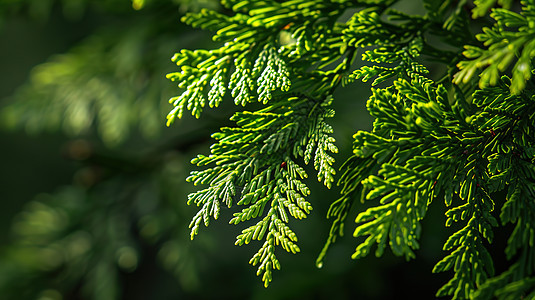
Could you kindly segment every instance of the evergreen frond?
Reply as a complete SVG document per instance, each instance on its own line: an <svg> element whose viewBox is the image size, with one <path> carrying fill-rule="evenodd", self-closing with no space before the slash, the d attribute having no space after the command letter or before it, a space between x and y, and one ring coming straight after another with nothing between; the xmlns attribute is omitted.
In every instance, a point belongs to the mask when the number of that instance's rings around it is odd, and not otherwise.
<svg viewBox="0 0 535 300"><path fill-rule="evenodd" d="M533 270L531 245L535 231L528 220L535 218L532 201L534 195L534 140L532 136L535 106L531 92L534 4L522 0L522 12L510 11L511 1L475 1L471 17L467 1L424 1L425 15L410 14L392 8L393 1L317 1L313 0L269 1L225 0L222 4L232 12L232 16L206 11L188 15L183 19L188 24L215 32L213 39L223 44L215 50L183 50L173 58L181 70L167 75L185 89L183 95L171 99L175 107L168 116L169 124L187 109L198 118L206 104L217 108L229 89L236 106L257 102L258 109L234 113L232 119L237 126L223 128L212 137L216 140L208 156L200 155L191 162L204 169L191 172L188 181L209 186L190 195L188 202L201 208L190 224L193 239L202 223L207 226L212 218L217 219L222 205L230 209L238 207L229 223L237 225L249 224L236 239L236 245L248 244L256 240L264 243L250 261L267 287L272 280L272 271L281 268L275 252L278 246L291 253L300 252L296 234L290 227L291 219L305 219L312 209L303 165L312 162L319 181L329 189L336 178L333 154L339 152L328 119L334 116L333 95L337 88L358 79L364 82L372 80L372 94L367 101L367 111L375 118L371 132L359 131L353 137L353 154L340 169L341 196L332 203L327 215L332 222L328 238L316 262L317 267L322 267L329 248L344 232L346 218L358 199L376 203L356 216L354 235L358 240L353 259L363 258L373 250L380 257L388 246L394 255L415 258L422 229L421 223L432 203L445 204L446 228L458 223L459 227L443 244L447 255L435 265L433 272L453 272L452 278L436 294L456 299L506 297L531 294ZM488 248L493 243L495 227L500 226L495 211L500 210L501 225L512 223L514 227L506 249L507 259L516 260L508 271L496 275ZM473 18L484 16L496 4L503 7L493 9L490 15L497 23L476 36L485 48L479 47L469 30ZM445 64L445 72L437 79L428 69L430 61ZM469 84L478 69L483 69L478 88ZM354 70L353 63L358 52L365 64ZM497 192L508 193L503 203L495 199ZM345 11L351 11L351 17L342 20ZM441 43L449 45L449 50L436 45Z"/></svg>
<svg viewBox="0 0 535 300"><path fill-rule="evenodd" d="M479 69L484 69L480 75L479 84L480 88L496 85L500 77L500 73L506 70L516 59L516 62L513 67L512 80L510 87L511 93L516 94L520 93L525 87L532 75L532 61L535 54L535 32L532 26L535 8L526 1L523 1L523 8L520 13L516 13L507 9L494 9L491 16L496 22L492 28L487 27L483 29L483 33L476 35L477 39L484 44L487 49L469 45L465 47L464 55L468 60L463 61L458 64L460 70L455 76L454 82L458 84L469 82ZM481 6L485 3L490 5L492 1L479 1ZM516 31L509 30L516 29Z"/></svg>
<svg viewBox="0 0 535 300"><path fill-rule="evenodd" d="M475 18L482 17L484 16L497 4L501 5L503 8L508 9L511 7L513 1L511 0L475 0L474 3L475 7L472 10L472 17Z"/></svg>
<svg viewBox="0 0 535 300"><path fill-rule="evenodd" d="M404 23L397 25L383 21L381 17L381 12L376 8L368 8L360 11L354 14L352 18L348 23L348 27L343 31L344 35L343 37L344 41L348 46L359 47L365 47L374 46L374 49L365 51L362 56L362 60L378 64L371 66L364 66L354 71L349 77L350 80L360 79L365 82L372 78L376 78L371 85L376 85L392 77L397 77L410 78L428 73L427 69L415 60L421 53L423 46L422 35L423 33L424 19L405 15L395 10L390 10L385 13L390 20L400 21Z"/></svg>
<svg viewBox="0 0 535 300"><path fill-rule="evenodd" d="M258 271L267 287L271 279L272 270L280 268L275 255L276 246L280 246L288 252L295 253L300 251L297 245L297 236L289 227L290 218L303 219L311 212L312 206L305 199L310 193L309 189L303 181L307 176L305 170L291 158L305 155L304 148L312 144L312 150L315 154L315 166L319 173L318 178L322 178L328 187L333 179L332 159L327 153L336 151L333 138L328 136L333 131L323 121L325 117L329 117L328 103L317 102L307 97L292 97L285 100L278 98L276 103L255 112L246 112L237 113L231 118L238 126L222 128L220 132L212 135L218 142L211 147L211 154L207 156L200 155L191 162L199 166L214 166L200 171L193 171L187 181L210 186L203 190L190 194L188 203L194 203L201 208L190 224L192 238L197 234L201 223L208 227L210 218L218 219L221 203L230 208L234 205L243 206L242 210L235 213L230 223L235 225L254 219L261 219L256 224L243 230L236 240L236 245L248 244L252 240L264 240L265 244L251 260L251 264L255 265L259 264Z"/></svg>
<svg viewBox="0 0 535 300"><path fill-rule="evenodd" d="M470 124L464 123L466 118L458 114L456 105L451 105L442 86L436 87L430 80L424 82L400 80L394 82L394 88L375 89L368 103L369 112L376 117L373 133L359 132L355 137L355 157L346 163L344 175L342 183L351 194L361 183L366 188L368 200L380 199L380 205L371 208L357 216L357 226L354 235L367 237L358 246L353 257L359 258L368 254L373 245L377 244L376 255L381 256L388 240L394 254L411 258L418 247L417 241L420 233L419 221L424 217L428 206L436 196L444 192L446 205L451 205L451 193L456 192L463 203L446 211L446 227L455 222L467 222L465 226L446 241L444 249L452 252L435 266L434 272L454 270L455 276L438 292L436 296L453 296L454 300L467 298L494 275L493 264L484 242L493 243L493 228L499 225L493 214L495 204L485 187L495 190L503 190L509 182L509 200L502 209L502 222L517 220L517 215L511 214L512 201L517 201L520 190L531 191L531 187L521 189L514 184L515 173L508 164L532 169L532 164L518 161L524 151L522 146L534 142L531 137L524 136L523 121L530 116L534 102L523 94L504 96L508 93L510 81L504 77L498 87L483 89L475 93L473 102L479 109L469 118ZM370 171L370 176L364 180L349 168L358 160L363 161L371 158L382 165L380 169L359 169ZM527 246L528 241L520 239L533 233L514 233L523 229L518 228L513 231L506 252L510 260L518 249ZM346 195L333 204L332 210L342 203L348 203ZM332 227L338 230L343 213L340 213ZM327 244L332 242L337 232L332 232ZM465 164L458 161L457 156L465 157ZM530 214L532 209L514 211ZM526 195L523 199L531 199L533 195ZM533 171L520 171L530 175ZM531 214L523 219L533 219Z"/></svg>

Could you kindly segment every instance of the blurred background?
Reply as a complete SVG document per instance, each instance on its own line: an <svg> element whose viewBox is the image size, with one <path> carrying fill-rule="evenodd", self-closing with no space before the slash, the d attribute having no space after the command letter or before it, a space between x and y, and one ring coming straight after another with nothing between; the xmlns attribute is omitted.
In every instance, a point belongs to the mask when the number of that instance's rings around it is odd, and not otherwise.
<svg viewBox="0 0 535 300"><path fill-rule="evenodd" d="M430 299L451 274L430 275L433 266L445 253L440 249L449 232L441 230L444 223L443 213L432 208L426 221L417 260L409 262L386 253L382 258L369 257L358 262L350 259L356 244L352 236L354 216L365 207L358 203L348 218L346 236L332 246L322 269L315 268L315 260L327 238L330 222L324 218L330 203L338 197L338 187L328 191L312 179L307 182L313 191L309 200L315 208L309 218L291 224L298 234L301 253L294 255L278 251L283 270L275 272L270 288L266 289L248 261L261 244L234 247L235 236L244 228L227 224L233 211L224 211L220 219L190 242L188 225L197 208L186 205L187 196L194 188L184 180L193 168L189 161L198 153L209 153L210 134L226 124L236 107L228 103L219 109L206 111L200 121L188 116L167 128L165 122L169 98L179 93L176 85L164 77L176 68L169 58L180 49L213 48L210 33L192 29L178 22L182 14L205 7L222 10L216 0L0 0L0 299L37 299L41 300L80 299L104 300L128 299L400 299L405 297ZM335 96L336 116L333 121L340 152L336 157L338 168L351 152L351 136L358 130L370 130L372 120L365 109L369 86L357 83L339 90Z"/></svg>

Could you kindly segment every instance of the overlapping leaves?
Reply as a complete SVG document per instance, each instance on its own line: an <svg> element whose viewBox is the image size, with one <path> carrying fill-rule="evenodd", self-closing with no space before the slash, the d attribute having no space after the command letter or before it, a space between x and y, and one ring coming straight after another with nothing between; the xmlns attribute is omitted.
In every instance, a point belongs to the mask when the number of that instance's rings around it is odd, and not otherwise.
<svg viewBox="0 0 535 300"><path fill-rule="evenodd" d="M290 218L304 219L313 207L304 199L310 192L303 180L308 176L299 164L313 162L319 181L330 187L334 179L333 154L338 151L332 136L333 130L326 120L335 114L330 107L333 92L352 61L354 51L340 51L342 44L341 28L331 32L332 25L348 4L335 4L327 2L294 0L285 2L223 1L224 5L235 12L232 17L206 10L187 16L182 20L193 26L215 31L214 40L225 44L215 50L183 50L173 57L181 71L169 74L168 78L178 82L184 92L170 101L176 107L168 114L168 125L189 109L198 118L205 106L216 107L230 94L235 104L244 106L252 102L260 102L264 107L256 111L236 112L231 119L236 122L236 127L225 127L212 136L218 141L212 146L210 156L200 155L191 162L205 169L192 172L188 180L198 184L207 184L207 188L191 194L188 200L201 208L190 224L192 238L196 235L201 224L209 225L211 218L219 218L221 207L244 206L229 223L236 224L256 220L256 224L248 227L237 238L236 245L247 244L254 240L265 241L250 263L258 266L258 272L266 286L272 281L272 270L281 268L275 253L276 245L292 253L299 252L296 235L289 226ZM325 18L313 18L325 13ZM328 41L338 41L328 45Z"/></svg>
<svg viewBox="0 0 535 300"><path fill-rule="evenodd" d="M282 2L224 1L224 5L236 13L230 18L205 11L185 19L188 23L215 31L214 40L225 43L220 49L209 51L184 51L174 58L183 71L169 75L187 89L184 95L172 99L176 107L169 117L170 122L188 108L197 118L206 104L217 107L228 89L237 105L257 101L267 106L257 111L236 113L232 118L238 126L222 128L209 156L199 156L194 163L207 169L192 172L189 180L210 186L190 196L190 201L202 208L191 223L193 238L201 224L218 217L221 206L244 205L230 222L237 224L255 219L257 223L243 230L235 242L239 245L262 239L265 243L251 260L267 285L271 280L271 271L280 267L273 249L280 244L287 252L298 252L297 237L287 224L290 216L297 219L306 217L312 207L304 200L309 192L302 180L307 176L296 158L303 157L305 164L313 160L320 181L329 187L335 174L329 152L336 152L331 128L322 119L332 116L328 106L331 93L343 81L374 79L373 85L392 82L388 88L373 89L367 108L375 119L373 132L358 132L355 136L353 156L342 167L342 197L333 203L328 213L333 222L328 240L316 263L321 267L328 248L343 232L345 220L354 200L360 195L363 201L378 201L377 205L359 214L354 236L360 239L353 258L367 256L375 246L375 254L381 256L388 244L395 255L414 258L422 230L420 223L434 199L443 196L446 207L446 227L459 222L459 228L445 243L446 257L436 264L434 272L453 271L453 277L436 294L461 299L483 295L510 295L530 287L531 269L521 271L516 263L506 272L495 277L492 259L486 248L493 240L493 228L499 226L495 213L494 192L508 190L507 200L502 209L502 221L516 224L507 252L510 259L519 253L529 256L533 230L522 221L531 217L530 204L516 199L532 197L533 192L530 184L533 160L532 115L527 114L534 99L522 90L529 86L531 73L530 3L524 2L524 11L519 14L503 9L495 9L491 15L498 24L477 37L490 48L468 47L465 55L476 60L459 64L462 69L454 79L452 68L462 51L445 51L435 48L428 39L431 34L448 35L442 40L457 48L462 44L468 16L463 10L466 1L460 1L452 11L438 1L425 1L425 8L438 10L423 16L409 15L388 8L390 1L355 3L293 0ZM427 78L426 59L445 63L449 71L436 82ZM453 86L447 82L467 83L476 69L485 67L478 92L464 85ZM364 48L363 60L371 64L349 73L357 48ZM336 23L342 11L350 6L369 7L357 11L346 23ZM497 75L505 70L517 53L519 61L512 68L512 82ZM477 1L473 15L481 16L483 8L492 6L497 1ZM513 47L505 48L505 41L513 41ZM519 28L515 33L504 28Z"/></svg>
<svg viewBox="0 0 535 300"><path fill-rule="evenodd" d="M205 184L209 187L189 195L189 203L194 203L201 208L190 224L192 239L198 232L201 222L208 227L211 217L218 219L222 205L229 207L236 205L245 207L235 214L229 223L237 225L258 218L257 223L243 230L236 240L237 245L247 244L254 240L265 240L264 244L251 260L250 264L259 265L257 275L263 274L262 279L267 287L272 278L272 270L280 268L280 264L275 255L275 247L279 245L286 251L294 253L301 251L297 245L297 236L288 225L290 216L296 219L304 219L313 207L304 199L311 192L303 181L307 176L306 171L293 159L303 157L307 163L313 156L315 168L319 171L318 178L329 186L333 179L334 171L332 167L333 160L329 153L337 152L333 137L328 137L332 130L324 121L325 117L330 117L332 113L327 107L330 102L318 102L306 97L293 97L284 102L280 101L256 112L237 112L231 119L237 123L237 127L225 127L212 136L218 141L211 148L210 156L200 155L191 162L199 166L211 166L201 171L193 171L188 179L196 184Z"/></svg>
<svg viewBox="0 0 535 300"><path fill-rule="evenodd" d="M505 298L527 292L531 287L530 279L533 274L533 266L525 260L533 254L530 245L535 232L529 224L534 210L530 200L533 195L532 179L533 175L533 138L526 133L532 130L533 98L523 93L519 96L508 95L510 81L504 77L498 87L480 90L475 93L473 102L479 109L466 121L459 112L458 104L450 104L443 86L434 87L432 82L395 82L395 88L375 90L367 106L376 119L373 133L360 132L355 135L355 155L346 165L342 179L344 196L332 205L331 209L340 209L340 202L356 196L355 192L366 191L365 200L380 199L380 204L359 214L356 220L358 225L354 233L355 237L366 237L359 244L353 257L359 258L368 254L373 245L377 244L376 255L381 255L388 242L394 254L410 258L414 256L413 250L418 249L418 240L421 228L419 222L424 217L428 206L437 195L444 195L446 206L452 206L452 193L457 194L462 203L446 211L446 227L456 222L465 222L463 227L453 234L445 243L444 250L452 252L435 265L434 272L454 271L454 277L437 292L437 296L451 296L455 299L487 299L494 295ZM512 222L516 225L505 252L510 260L520 253L519 261L514 263L508 271L494 277L493 261L486 247L493 241L493 227L500 226L493 215L495 204L490 193L508 189L507 201L503 204L500 217L503 223ZM373 174L365 179L363 170ZM380 168L369 167L372 163L379 164ZM527 267L519 269L519 263Z"/></svg>
<svg viewBox="0 0 535 300"><path fill-rule="evenodd" d="M479 86L482 88L496 85L501 75L500 74L509 68L512 63L516 60L513 68L512 77L512 81L510 88L511 93L516 94L520 93L526 86L532 75L533 66L532 61L535 56L535 30L533 25L535 13L535 4L530 1L522 1L523 6L521 12L517 13L504 8L493 9L491 16L496 22L492 28L485 27L482 33L476 35L476 37L486 48L470 45L465 46L464 56L469 60L463 61L458 64L460 71L456 74L455 83L468 83L480 68L484 70L480 73Z"/></svg>

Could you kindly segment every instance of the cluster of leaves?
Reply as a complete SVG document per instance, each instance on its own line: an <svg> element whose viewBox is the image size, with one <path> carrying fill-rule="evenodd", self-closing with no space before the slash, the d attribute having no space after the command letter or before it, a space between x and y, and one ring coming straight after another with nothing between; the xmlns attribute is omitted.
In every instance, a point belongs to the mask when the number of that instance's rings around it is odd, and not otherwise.
<svg viewBox="0 0 535 300"><path fill-rule="evenodd" d="M185 108L198 118L206 105L217 108L229 88L235 104L263 103L256 111L238 112L231 118L238 126L224 128L213 136L216 140L209 156L200 155L191 163L207 167L201 171L193 171L188 179L196 184L207 184L208 188L189 195L189 202L202 207L191 223L193 239L201 222L208 226L211 217L218 218L221 201L229 208L234 204L245 207L230 220L232 225L258 218L257 223L243 230L235 243L239 245L255 240L265 240L264 244L251 260L267 287L271 279L271 271L280 267L273 248L279 244L288 252L298 252L297 237L288 226L288 214L297 219L305 218L312 206L303 198L309 193L303 180L307 175L299 164L307 164L313 154L318 177L329 188L334 179L333 159L328 152L336 153L331 127L323 121L334 114L329 107L334 90L342 84L359 79L386 86L373 89L366 108L375 119L372 131L355 133L353 154L342 167L342 197L334 201L328 213L333 222L327 242L317 261L320 268L329 247L343 232L345 220L355 200L378 201L377 205L358 214L354 234L359 240L353 259L364 257L376 246L375 254L380 257L388 244L395 255L414 259L422 229L421 222L434 198L444 198L447 228L458 222L458 228L445 242L444 249L450 253L435 265L433 272L453 271L454 276L437 292L437 296L451 296L455 299L533 298L535 290L533 269L535 154L533 134L535 115L534 85L531 80L534 38L535 4L530 1L521 1L521 12L510 11L511 1L498 1L504 8L493 9L489 17L496 21L492 28L484 27L475 40L469 32L470 26L482 25L470 17L467 1L424 1L425 15L408 15L391 7L395 1L226 1L222 3L234 13L231 17L208 10L186 16L185 23L216 32L214 40L224 45L214 50L183 50L173 58L182 71L167 75L185 89L182 95L170 99L175 107L168 116L169 123L182 116ZM511 222L515 227L507 244L506 255L513 262L510 269L497 276L487 247L493 240L493 228L500 226ZM486 13L497 1L475 1L471 16L488 18ZM446 71L432 80L425 65L432 61L444 64ZM350 70L358 48L363 48L362 58L367 64L355 70ZM341 17L348 8L358 9L347 21ZM477 89L472 81L479 68L483 68ZM436 43L449 46L445 50L435 47ZM498 219L495 210L497 205L501 212ZM510 76L503 76L509 66Z"/></svg>
<svg viewBox="0 0 535 300"><path fill-rule="evenodd" d="M233 17L206 10L185 16L183 21L193 26L216 31L215 40L224 44L216 50L183 50L172 58L182 71L168 74L168 78L179 82L179 87L186 88L182 94L169 100L176 107L168 114L168 124L181 117L186 109L199 118L205 106L218 107L229 89L236 105L251 105L256 101L264 105L254 111L237 112L231 119L237 127L225 127L212 136L218 141L212 147L210 156L199 155L192 163L208 167L201 171L193 171L188 179L196 184L208 184L207 188L189 195L189 202L202 207L191 223L192 239L197 233L201 222L208 226L211 217L218 219L221 202L230 208L235 204L245 207L235 214L229 223L236 224L258 218L257 224L247 227L237 238L236 245L248 244L251 240L265 240L249 263L259 265L258 272L267 287L272 278L272 270L281 268L275 253L277 244L289 252L298 252L297 237L288 225L289 215L296 219L305 218L312 208L305 199L310 190L302 180L308 176L299 164L313 161L318 180L330 188L335 174L331 153L337 153L332 127L325 121L335 114L330 107L334 89L340 84L354 57L354 46L344 51L338 50L343 44L343 27L337 25L336 21L349 5L336 3L297 0L293 1L261 3L238 1L224 1L224 5L235 12ZM330 13L324 18L317 18L327 11Z"/></svg>
<svg viewBox="0 0 535 300"><path fill-rule="evenodd" d="M391 88L374 90L368 104L370 113L376 117L374 132L360 132L355 135L354 157L348 161L341 180L345 185L343 199L333 205L333 216L342 218L343 205L364 191L366 201L379 199L380 204L359 214L356 219L358 225L354 233L354 237L367 237L358 246L353 257L358 258L367 255L373 245L377 244L376 255L381 255L388 242L394 254L413 258L421 232L420 222L425 216L427 208L436 197L443 195L447 207L460 203L446 211L446 227L456 222L466 222L463 227L450 236L444 245L444 250L452 252L435 266L434 272L455 270L455 276L438 292L437 296L453 295L456 300L484 295L480 287L486 286L488 297L507 284L516 285L512 279L524 281L532 273L530 263L524 262L528 267L505 280L495 285L493 262L486 248L486 241L491 244L493 237L493 228L499 225L493 214L495 204L493 194L506 189L508 193L500 218L503 224L513 222L523 236L512 233L506 252L509 260L522 251L532 252L529 237L531 229L530 216L521 220L519 213L533 214L529 208L533 191L533 139L529 134L533 129L533 98L529 95L515 96L507 93L511 83L505 76L498 87L488 88L475 92L471 112L448 102L447 91L441 84L434 88L431 82L423 83L397 80ZM369 176L361 174L371 164L374 168ZM522 199L511 195L525 193ZM517 113L505 112L513 108ZM516 186L522 180L522 187Z"/></svg>
<svg viewBox="0 0 535 300"><path fill-rule="evenodd" d="M469 45L465 46L464 56L471 60L463 61L457 65L461 70L456 76L454 82L458 84L462 82L467 83L478 69L484 69L480 76L479 83L480 88L496 85L500 77L500 73L508 69L514 60L516 60L512 74L512 82L510 86L510 92L514 94L519 94L525 87L527 81L531 78L533 68L532 61L535 56L535 29L532 23L533 17L535 13L535 4L531 1L524 1L521 12L517 13L505 8L498 8L493 10L490 16L496 21L492 28L485 27L482 33L476 35L477 40L484 43L485 48ZM474 15L479 14L479 10L475 10Z"/></svg>

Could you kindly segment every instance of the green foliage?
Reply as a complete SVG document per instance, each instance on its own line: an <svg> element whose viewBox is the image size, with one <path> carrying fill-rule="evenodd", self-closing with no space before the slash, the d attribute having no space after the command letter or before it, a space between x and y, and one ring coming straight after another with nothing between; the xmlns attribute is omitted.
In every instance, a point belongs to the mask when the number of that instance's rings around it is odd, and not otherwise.
<svg viewBox="0 0 535 300"><path fill-rule="evenodd" d="M288 227L289 215L296 219L304 219L313 207L304 199L311 192L302 180L308 176L295 158L307 164L311 161L318 173L317 178L329 188L334 180L334 159L330 154L339 152L331 135L333 129L325 120L335 115L331 107L333 89L340 84L342 75L350 65L354 52L353 47L346 53L336 49L342 45L342 27L332 32L330 28L346 7L321 1L289 1L258 6L252 2L227 2L222 3L236 12L230 17L211 11L204 10L199 13L186 15L182 20L188 24L217 32L213 39L225 45L215 50L183 50L172 58L182 71L169 74L168 78L177 82L186 91L169 101L176 107L168 114L168 124L181 117L185 108L198 118L205 106L217 107L229 89L236 105L245 105L257 101L266 106L255 111L238 112L231 118L238 126L224 128L212 136L218 142L212 146L210 156L200 155L191 162L199 166L211 166L201 171L193 171L187 181L210 185L205 189L190 195L188 202L202 207L190 225L192 238L196 235L202 222L207 226L211 218L219 218L221 202L231 209L233 204L245 207L230 220L231 225L259 218L257 223L243 230L236 240L237 245L247 244L252 240L265 240L264 244L249 262L258 266L258 272L267 287L272 278L272 270L281 268L275 253L275 246L279 245L288 252L299 252L296 234ZM320 11L331 11L326 19L312 21ZM283 41L281 28L296 35L288 41ZM312 71L307 70L309 64L319 65ZM304 33L317 31L312 37ZM290 81L291 74L298 75Z"/></svg>
<svg viewBox="0 0 535 300"><path fill-rule="evenodd" d="M232 118L238 127L224 127L212 137L216 139L209 156L200 155L191 162L206 169L192 172L189 181L210 186L189 196L189 202L202 207L191 223L193 239L202 221L207 226L211 217L218 219L221 203L230 209L235 205L246 207L234 214L231 224L258 219L237 237L236 245L248 244L251 240L264 240L264 244L249 262L259 266L258 272L267 287L272 278L272 270L281 268L274 251L276 244L289 252L298 252L297 237L289 227L288 214L297 219L305 218L313 207L304 198L310 193L303 180L308 176L300 165L309 163L315 151L314 164L320 180L329 188L334 179L333 158L328 154L337 152L331 128L324 120L335 113L329 108L335 88L358 79L385 87L373 89L367 105L368 111L375 119L372 132L361 131L354 135L353 154L341 168L342 197L333 202L327 214L333 221L328 239L316 263L321 267L330 245L344 233L344 224L356 198L377 203L357 215L354 235L358 242L353 259L363 258L375 247L375 256L382 256L388 244L394 255L415 258L422 232L421 222L431 204L445 202L446 227L456 228L444 245L447 255L435 265L433 272L453 272L453 277L437 292L437 296L450 296L454 299L511 299L522 296L529 298L533 287L534 195L534 103L532 82L534 4L523 0L521 12L511 11L512 1L475 1L471 16L466 11L469 1L424 1L425 15L407 14L392 7L394 1L222 1L233 12L231 17L207 10L183 18L187 24L216 32L212 39L224 45L214 50L183 50L173 58L182 71L167 75L186 91L171 100L175 107L168 116L169 123L189 109L197 119L205 106L218 107L228 89L237 106L259 101L263 105L252 111L237 112ZM493 229L508 223L515 225L506 249L507 258L513 262L509 271L496 275L488 248L494 237ZM472 18L483 17L497 2L504 7L492 9L493 27L489 28ZM353 71L353 60L359 48L363 48L362 59L366 64ZM444 65L442 74L430 74L428 64L433 61ZM478 89L471 85L474 74L482 68ZM469 32L477 25L483 32L474 39ZM348 20L341 17L348 8L356 9ZM499 223L495 209L500 211ZM500 192L508 193L504 200Z"/></svg>
<svg viewBox="0 0 535 300"><path fill-rule="evenodd" d="M477 46L471 45L465 46L464 56L470 60L460 62L457 66L461 69L454 80L455 83L467 83L480 67L485 69L480 75L479 84L480 88L496 85L500 77L500 73L508 69L513 61L516 60L512 74L512 82L510 86L511 93L518 94L525 88L526 83L531 77L533 68L532 61L535 54L535 30L532 22L535 11L535 4L530 1L522 1L522 11L517 13L507 9L493 9L490 15L496 22L492 28L484 27L482 33L476 35L477 39L489 49L483 49ZM474 15L480 16L482 9L490 7L493 1L479 1L479 7L474 11Z"/></svg>
<svg viewBox="0 0 535 300"><path fill-rule="evenodd" d="M437 262L432 273L447 272L451 277L435 295L455 299L531 299L535 297L535 87L532 76L535 47L535 5L534 1L488 0L465 1L321 0L260 1L222 0L222 8L209 2L140 0L126 1L109 0L96 4L81 0L70 3L80 11L93 6L144 10L158 13L136 16L124 24L124 29L96 34L71 52L34 69L32 81L1 114L4 124L36 130L61 128L77 137L97 128L104 143L111 147L127 139L136 126L147 136L156 135L161 125L154 115L162 109L156 100L167 94L166 87L157 80L164 73L181 90L169 101L172 106L166 125L185 126L185 113L201 119L215 115L204 110L226 107L225 102L233 102L230 122L211 135L214 141L207 155L200 154L190 161L196 167L185 180L200 188L190 193L186 202L199 208L189 225L191 240L207 225L230 212L229 223L241 227L234 245L253 244L258 249L250 260L266 288L274 279L274 270L282 269L279 249L294 254L301 251L295 221L308 218L315 210L309 173L330 190L336 179L341 194L333 200L326 216L333 223L315 265L320 268L329 257L329 247L344 235L347 217L356 214L353 234L356 246L352 259L361 259L373 252L378 257L389 251L408 260L418 257L422 235L428 234L423 222L432 205L443 212L447 237L443 242L444 257ZM9 248L7 269L0 268L0 289L31 277L46 281L49 275L58 275L42 285L30 281L26 298L53 298L55 292L68 293L76 288L88 299L118 299L121 272L132 272L141 260L143 242L156 246L161 261L180 279L183 288L199 284L192 256L176 231L184 214L171 199L184 192L180 186L181 172L170 172L176 160L160 154L157 160L118 159L127 168L91 184L68 188L28 205L15 224L16 243ZM338 152L333 127L338 90L353 88L357 81L372 82L366 111L374 118L372 130L354 133L352 152L336 173L335 157ZM213 32L213 49L189 49L175 41L174 23L159 13L179 8L192 10L181 19L188 26ZM47 15L59 1L18 1L2 2L6 13L35 9ZM512 231L504 244L507 267L502 271L493 252L496 230ZM182 49L171 58L176 65L172 71L162 59L172 49ZM56 288L58 278L64 278L64 286ZM167 194L159 186L174 186ZM355 103L365 100L355 94Z"/></svg>

